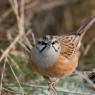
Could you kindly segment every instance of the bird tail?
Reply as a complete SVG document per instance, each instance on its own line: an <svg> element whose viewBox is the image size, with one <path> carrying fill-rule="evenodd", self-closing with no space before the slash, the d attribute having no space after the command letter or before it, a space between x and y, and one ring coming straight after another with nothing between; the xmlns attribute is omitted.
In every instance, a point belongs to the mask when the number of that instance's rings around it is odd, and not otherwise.
<svg viewBox="0 0 95 95"><path fill-rule="evenodd" d="M77 30L76 35L79 35L81 38L82 39L87 30L88 30L95 21L95 17L91 16L89 17L88 17L85 19L84 20L81 25L79 29Z"/></svg>

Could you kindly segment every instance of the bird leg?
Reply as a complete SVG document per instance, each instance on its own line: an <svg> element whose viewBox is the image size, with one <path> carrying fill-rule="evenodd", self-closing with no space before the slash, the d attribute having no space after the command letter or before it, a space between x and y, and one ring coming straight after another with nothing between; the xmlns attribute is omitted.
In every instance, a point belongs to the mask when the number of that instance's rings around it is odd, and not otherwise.
<svg viewBox="0 0 95 95"><path fill-rule="evenodd" d="M56 80L52 80L48 77L46 77L44 78L48 79L48 85L49 89L48 89L52 94L53 95L59 95L59 94L56 88L55 89Z"/></svg>

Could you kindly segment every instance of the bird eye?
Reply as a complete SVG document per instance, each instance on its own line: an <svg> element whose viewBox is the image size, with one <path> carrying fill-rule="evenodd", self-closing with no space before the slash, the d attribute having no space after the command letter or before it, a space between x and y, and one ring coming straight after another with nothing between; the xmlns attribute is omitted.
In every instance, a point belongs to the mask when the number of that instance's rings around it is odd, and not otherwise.
<svg viewBox="0 0 95 95"><path fill-rule="evenodd" d="M38 41L37 44L42 44L42 42L40 41Z"/></svg>
<svg viewBox="0 0 95 95"><path fill-rule="evenodd" d="M48 44L43 41L38 41L37 44L46 45Z"/></svg>

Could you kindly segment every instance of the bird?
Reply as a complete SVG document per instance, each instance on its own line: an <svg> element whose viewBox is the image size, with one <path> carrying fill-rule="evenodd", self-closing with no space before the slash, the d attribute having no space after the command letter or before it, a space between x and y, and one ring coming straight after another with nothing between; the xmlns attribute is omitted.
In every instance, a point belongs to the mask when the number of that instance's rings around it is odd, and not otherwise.
<svg viewBox="0 0 95 95"><path fill-rule="evenodd" d="M91 16L87 17L87 18L83 20L82 24L81 24L79 29L75 32L71 34L55 35L46 35L42 37L37 39L35 44L33 46L29 55L29 63L28 61L30 68L41 75L45 78L49 80L48 83L50 87L51 85L51 89L55 90L55 92L53 93L57 92L55 88L52 86L54 86L54 82L50 79L55 78L59 78L64 76L64 77L72 74L76 69L77 68L80 54L80 51L79 51L83 37L86 32L91 26L95 21L95 18L92 16ZM58 93L56 94L53 95L59 95Z"/></svg>

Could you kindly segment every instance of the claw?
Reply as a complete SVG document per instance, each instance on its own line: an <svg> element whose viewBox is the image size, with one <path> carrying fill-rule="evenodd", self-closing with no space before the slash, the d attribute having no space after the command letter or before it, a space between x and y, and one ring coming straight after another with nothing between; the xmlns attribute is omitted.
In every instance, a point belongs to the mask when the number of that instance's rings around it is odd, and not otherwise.
<svg viewBox="0 0 95 95"><path fill-rule="evenodd" d="M48 83L49 88L47 89L54 95L59 95L58 91L56 90L55 85L56 81L53 81L49 80Z"/></svg>

